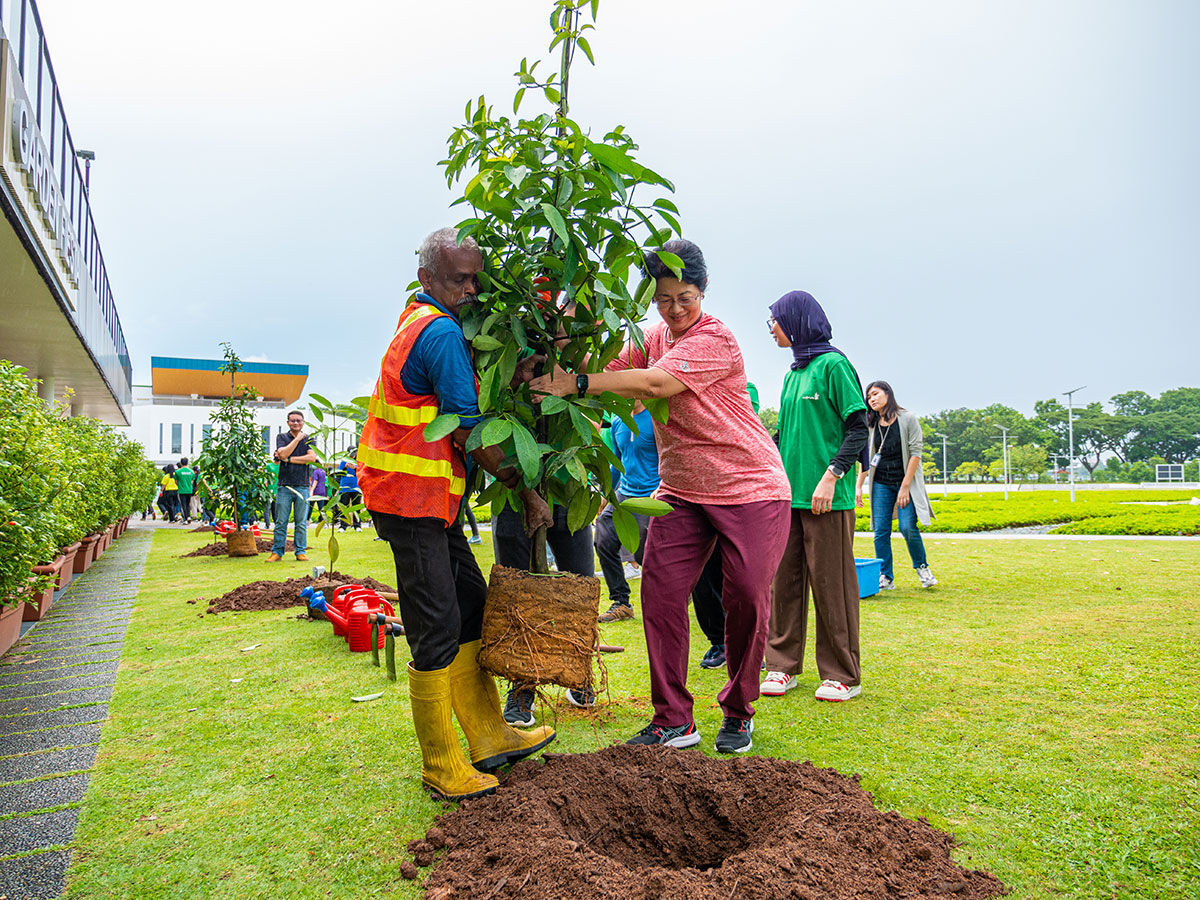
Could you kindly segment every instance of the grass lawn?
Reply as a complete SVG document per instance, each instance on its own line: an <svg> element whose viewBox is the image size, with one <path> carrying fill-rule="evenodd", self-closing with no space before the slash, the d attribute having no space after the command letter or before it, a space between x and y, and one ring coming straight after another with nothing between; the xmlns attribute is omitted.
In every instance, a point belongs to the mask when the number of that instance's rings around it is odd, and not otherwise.
<svg viewBox="0 0 1200 900"><path fill-rule="evenodd" d="M1200 642L1200 543L954 541L948 537L928 544L940 587L922 592L911 570L898 570L899 590L862 604L863 696L847 704L817 704L811 697L818 680L811 668L789 696L759 700L754 751L859 773L879 805L955 832L961 840L960 862L995 872L1019 898L1195 898L1200 895L1200 682L1194 649ZM68 898L416 898L422 890L398 876L406 842L423 834L440 810L421 788L404 678L394 684L362 654L352 655L327 624L297 620L295 611L202 616L204 599L251 580L304 574L302 563L177 557L200 544L204 536L160 529L155 535L76 839ZM605 655L612 689L594 715L570 707L556 687L540 716L558 725L557 752L583 752L626 738L650 718L649 692L640 619L602 627L603 638L627 646L625 654ZM368 532L345 539L339 571L394 581L390 555ZM724 676L694 667L689 677L708 754L721 714L713 701ZM708 648L697 627L693 632L693 660ZM353 703L351 696L384 691L375 702ZM486 540L479 558L486 571L492 560ZM312 562L327 563L318 540Z"/></svg>

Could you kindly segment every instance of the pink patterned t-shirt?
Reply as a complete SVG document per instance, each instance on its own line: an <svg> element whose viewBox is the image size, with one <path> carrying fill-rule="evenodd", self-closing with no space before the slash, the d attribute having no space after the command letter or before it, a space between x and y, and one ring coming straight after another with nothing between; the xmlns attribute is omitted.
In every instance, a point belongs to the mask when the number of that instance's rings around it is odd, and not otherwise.
<svg viewBox="0 0 1200 900"><path fill-rule="evenodd" d="M697 504L730 505L791 498L790 486L777 448L751 406L742 354L733 333L719 320L705 313L682 337L670 342L666 323L658 323L645 331L645 350L640 350L630 341L607 370L658 367L684 384L687 389L669 399L668 423L653 425L659 450L659 471L662 491Z"/></svg>

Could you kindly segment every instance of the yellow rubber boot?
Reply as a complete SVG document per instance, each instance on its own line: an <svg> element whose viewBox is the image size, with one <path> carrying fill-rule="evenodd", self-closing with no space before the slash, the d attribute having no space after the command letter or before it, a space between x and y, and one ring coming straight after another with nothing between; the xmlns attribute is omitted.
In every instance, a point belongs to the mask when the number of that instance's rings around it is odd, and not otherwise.
<svg viewBox="0 0 1200 900"><path fill-rule="evenodd" d="M422 779L425 785L450 800L463 800L492 793L499 784L494 776L480 772L471 766L462 752L453 724L449 668L423 672L415 670L409 662L408 669L410 699L416 733L422 752Z"/></svg>
<svg viewBox="0 0 1200 900"><path fill-rule="evenodd" d="M471 643L460 645L459 652L449 667L451 692L454 712L468 740L472 762L477 769L489 771L520 760L547 746L556 736L554 729L548 726L525 730L514 729L504 720L497 689L493 677L478 666L479 640Z"/></svg>

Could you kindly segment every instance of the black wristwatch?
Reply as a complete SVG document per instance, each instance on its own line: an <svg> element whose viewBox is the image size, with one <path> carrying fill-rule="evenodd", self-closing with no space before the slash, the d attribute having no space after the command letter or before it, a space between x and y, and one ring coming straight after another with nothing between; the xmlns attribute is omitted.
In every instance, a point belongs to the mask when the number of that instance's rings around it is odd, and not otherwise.
<svg viewBox="0 0 1200 900"><path fill-rule="evenodd" d="M579 398L583 398L587 392L589 384L589 378L587 374L577 374L576 379L576 385Z"/></svg>

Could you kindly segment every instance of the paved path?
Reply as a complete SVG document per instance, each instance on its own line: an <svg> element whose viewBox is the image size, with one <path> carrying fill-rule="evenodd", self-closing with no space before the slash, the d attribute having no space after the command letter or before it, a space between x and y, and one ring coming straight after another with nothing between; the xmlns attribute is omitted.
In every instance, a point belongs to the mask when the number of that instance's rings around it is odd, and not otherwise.
<svg viewBox="0 0 1200 900"><path fill-rule="evenodd" d="M116 541L84 575L78 576L57 596L49 614L0 658L0 849L0 896L10 900L40 900L61 895L80 807L95 758L127 627L152 538L151 529L131 529Z"/></svg>

